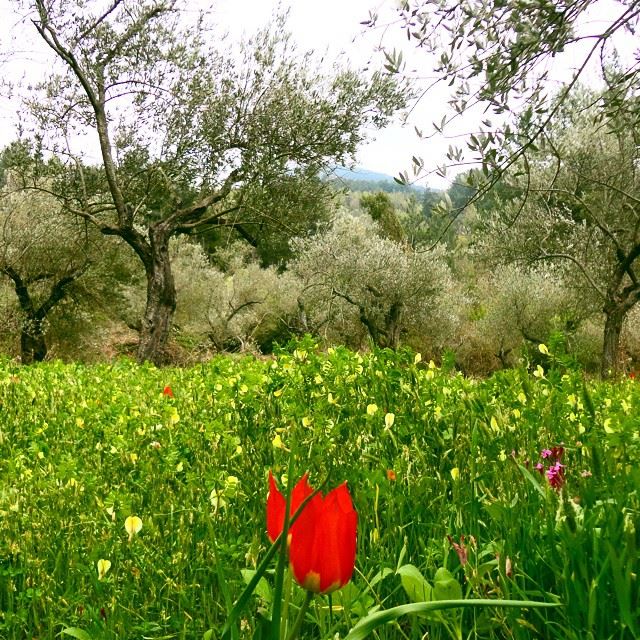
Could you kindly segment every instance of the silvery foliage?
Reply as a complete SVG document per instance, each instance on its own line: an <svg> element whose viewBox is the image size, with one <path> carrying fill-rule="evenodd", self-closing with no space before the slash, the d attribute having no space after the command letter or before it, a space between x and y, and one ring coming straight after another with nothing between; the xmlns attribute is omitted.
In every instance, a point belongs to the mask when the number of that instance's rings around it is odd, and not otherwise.
<svg viewBox="0 0 640 640"><path fill-rule="evenodd" d="M27 288L33 309L37 310L48 298L55 284L71 275L75 279L65 288L66 294L46 316L45 326L47 333L51 329L57 341L64 340L72 335L77 338L79 333L91 332L96 315L118 300L116 278L128 269L118 255L116 241L99 239L97 231L63 211L56 199L46 192L46 184L30 190L22 190L10 180L0 194L0 278L2 289L0 296L0 321L13 341L26 317L18 303L14 283L9 277L8 270L17 275Z"/></svg>
<svg viewBox="0 0 640 640"><path fill-rule="evenodd" d="M245 244L237 243L218 251L216 256L219 267L212 264L201 246L180 238L172 243L172 253L178 297L178 306L176 312L176 326L178 331L203 344L208 344L219 350L230 349L249 349L287 333L288 327L296 315L298 282L292 275L278 272L274 267L262 268L255 259L251 248Z"/></svg>
<svg viewBox="0 0 640 640"><path fill-rule="evenodd" d="M590 331L583 329L595 311L593 307L585 304L584 299L576 290L570 288L559 270L550 265L539 264L530 269L512 264L498 267L482 275L475 284L466 322L462 329L456 351L463 368L484 373L495 368L517 364L527 349L536 348L539 343L547 343L552 332L561 331L567 337L569 349L576 351L579 342L581 351L586 350L585 340ZM601 345L601 334L596 339L596 351Z"/></svg>
<svg viewBox="0 0 640 640"><path fill-rule="evenodd" d="M576 113L569 112L558 118L553 129L549 129L544 147L530 159L526 172L516 179L526 197L503 205L494 214L482 244L482 252L496 262L518 262L529 265L541 262L553 263L564 271L564 276L572 286L581 288L584 294L601 302L605 299L618 263L617 246L628 252L637 240L638 211L633 202L640 190L637 174L638 149L633 136L622 131L613 132L594 118L593 110L576 108Z"/></svg>
<svg viewBox="0 0 640 640"><path fill-rule="evenodd" d="M452 275L445 262L443 248L419 252L406 245L381 237L377 226L367 215L353 216L340 211L329 231L311 238L294 240L297 257L291 268L302 280L304 287L300 300L309 330L319 333L329 340L345 343L356 347L366 343L368 336L377 342L368 325L376 327L381 334L380 343L385 347L386 331L391 330L390 317L396 309L400 342L420 348L443 346L457 322L457 301L448 295L453 289Z"/></svg>

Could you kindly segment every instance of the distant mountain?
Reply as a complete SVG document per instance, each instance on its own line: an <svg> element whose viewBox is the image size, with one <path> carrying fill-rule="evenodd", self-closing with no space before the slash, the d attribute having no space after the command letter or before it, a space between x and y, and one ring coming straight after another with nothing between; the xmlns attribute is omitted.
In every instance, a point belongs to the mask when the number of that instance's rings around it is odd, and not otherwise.
<svg viewBox="0 0 640 640"><path fill-rule="evenodd" d="M420 186L404 186L399 184L395 181L393 176L359 167L352 169L336 166L326 176L328 180L337 179L354 186L363 186L365 183L371 185L380 185L381 190L402 191L424 191L424 188ZM389 188L384 189L385 186Z"/></svg>

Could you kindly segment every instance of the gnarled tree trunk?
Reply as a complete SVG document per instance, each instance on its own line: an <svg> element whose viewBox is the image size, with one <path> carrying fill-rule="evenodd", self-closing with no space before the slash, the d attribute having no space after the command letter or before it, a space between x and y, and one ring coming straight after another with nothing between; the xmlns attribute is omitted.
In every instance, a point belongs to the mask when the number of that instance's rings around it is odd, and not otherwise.
<svg viewBox="0 0 640 640"><path fill-rule="evenodd" d="M620 292L610 296L603 308L606 318L604 332L604 340L601 367L601 374L602 378L616 377L621 371L620 340L625 320L629 312L640 300L640 285L632 283Z"/></svg>
<svg viewBox="0 0 640 640"><path fill-rule="evenodd" d="M143 318L137 356L138 362L150 361L157 365L165 364L167 360L166 348L176 307L176 292L169 252L170 233L161 225L150 228L150 250L148 258L145 262L145 267L147 282L147 295L146 306Z"/></svg>
<svg viewBox="0 0 640 640"><path fill-rule="evenodd" d="M601 378L616 377L620 371L620 339L625 318L627 312L619 305L610 304L605 306L605 316L604 339L601 366Z"/></svg>
<svg viewBox="0 0 640 640"><path fill-rule="evenodd" d="M51 277L44 274L39 274L29 279L23 278L14 267L6 265L0 269L0 273L4 273L12 279L20 307L24 315L21 332L21 363L26 364L43 361L48 352L45 335L44 324L48 314L67 294L67 288L71 284L85 272L90 264L86 263L77 269L55 280L48 297L37 307L34 302L28 288L32 283Z"/></svg>
<svg viewBox="0 0 640 640"><path fill-rule="evenodd" d="M42 320L27 317L22 324L21 333L21 360L22 364L31 364L35 362L42 362L46 357L48 350L45 338L45 334Z"/></svg>

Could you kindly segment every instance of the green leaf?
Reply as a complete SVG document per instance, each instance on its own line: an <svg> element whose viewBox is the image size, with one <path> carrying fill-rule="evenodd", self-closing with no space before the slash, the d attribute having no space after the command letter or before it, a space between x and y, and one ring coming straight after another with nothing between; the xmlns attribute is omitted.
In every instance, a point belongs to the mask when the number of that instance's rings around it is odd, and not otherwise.
<svg viewBox="0 0 640 640"><path fill-rule="evenodd" d="M266 602L271 603L272 599L272 595L270 587L267 581L264 577L261 577L256 586L254 592ZM242 569L241 572L243 580L247 586L251 582L257 571L250 569Z"/></svg>
<svg viewBox="0 0 640 640"><path fill-rule="evenodd" d="M395 573L390 567L385 567L378 572L371 580L369 583L369 586L367 590L371 588L381 581L389 575Z"/></svg>
<svg viewBox="0 0 640 640"><path fill-rule="evenodd" d="M468 600L457 600L426 602L403 605L386 610L373 613L362 619L352 628L344 640L362 640L368 637L374 630L383 625L392 622L405 615L415 615L428 612L465 607L485 608L490 607L531 608L547 608L560 606L560 603L508 600L470 599Z"/></svg>
<svg viewBox="0 0 640 640"><path fill-rule="evenodd" d="M399 568L396 573L400 575L402 585L410 600L414 602L423 602L432 600L432 587L415 565L407 564Z"/></svg>
<svg viewBox="0 0 640 640"><path fill-rule="evenodd" d="M460 585L453 575L446 568L439 568L434 576L433 599L436 600L458 600L462 599L462 589Z"/></svg>
<svg viewBox="0 0 640 640"><path fill-rule="evenodd" d="M69 627L62 630L58 635L67 635L77 639L78 640L92 640L92 636L87 632L80 628Z"/></svg>
<svg viewBox="0 0 640 640"><path fill-rule="evenodd" d="M518 466L526 479L535 487L542 497L547 498L544 490L540 484L536 479L524 466L519 464Z"/></svg>

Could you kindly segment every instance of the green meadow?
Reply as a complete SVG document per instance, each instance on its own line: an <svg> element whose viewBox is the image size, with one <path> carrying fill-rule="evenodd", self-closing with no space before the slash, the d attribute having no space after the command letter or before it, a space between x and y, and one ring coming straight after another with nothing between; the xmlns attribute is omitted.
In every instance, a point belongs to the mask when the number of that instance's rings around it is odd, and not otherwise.
<svg viewBox="0 0 640 640"><path fill-rule="evenodd" d="M282 483L292 455L296 479L309 470L311 486L334 487L346 479L359 517L356 568L351 583L339 592L314 598L303 624L301 639L342 638L367 613L430 599L519 599L560 604L553 608L468 608L399 617L373 632L380 639L500 638L627 639L640 637L640 496L640 383L631 379L615 382L592 381L550 353L534 368L503 371L485 379L472 379L422 360L414 352L378 350L363 355L341 348L321 351L309 340L269 358L221 356L191 368L157 368L124 360L91 366L54 362L22 368L9 361L0 362L0 636L3 640L64 638L217 639L235 602L268 549L264 514L270 468ZM259 638L273 593L273 572L267 571L240 616L236 638ZM294 584L287 611L293 616L305 596ZM124 529L128 516L139 516L143 526L136 533Z"/></svg>

